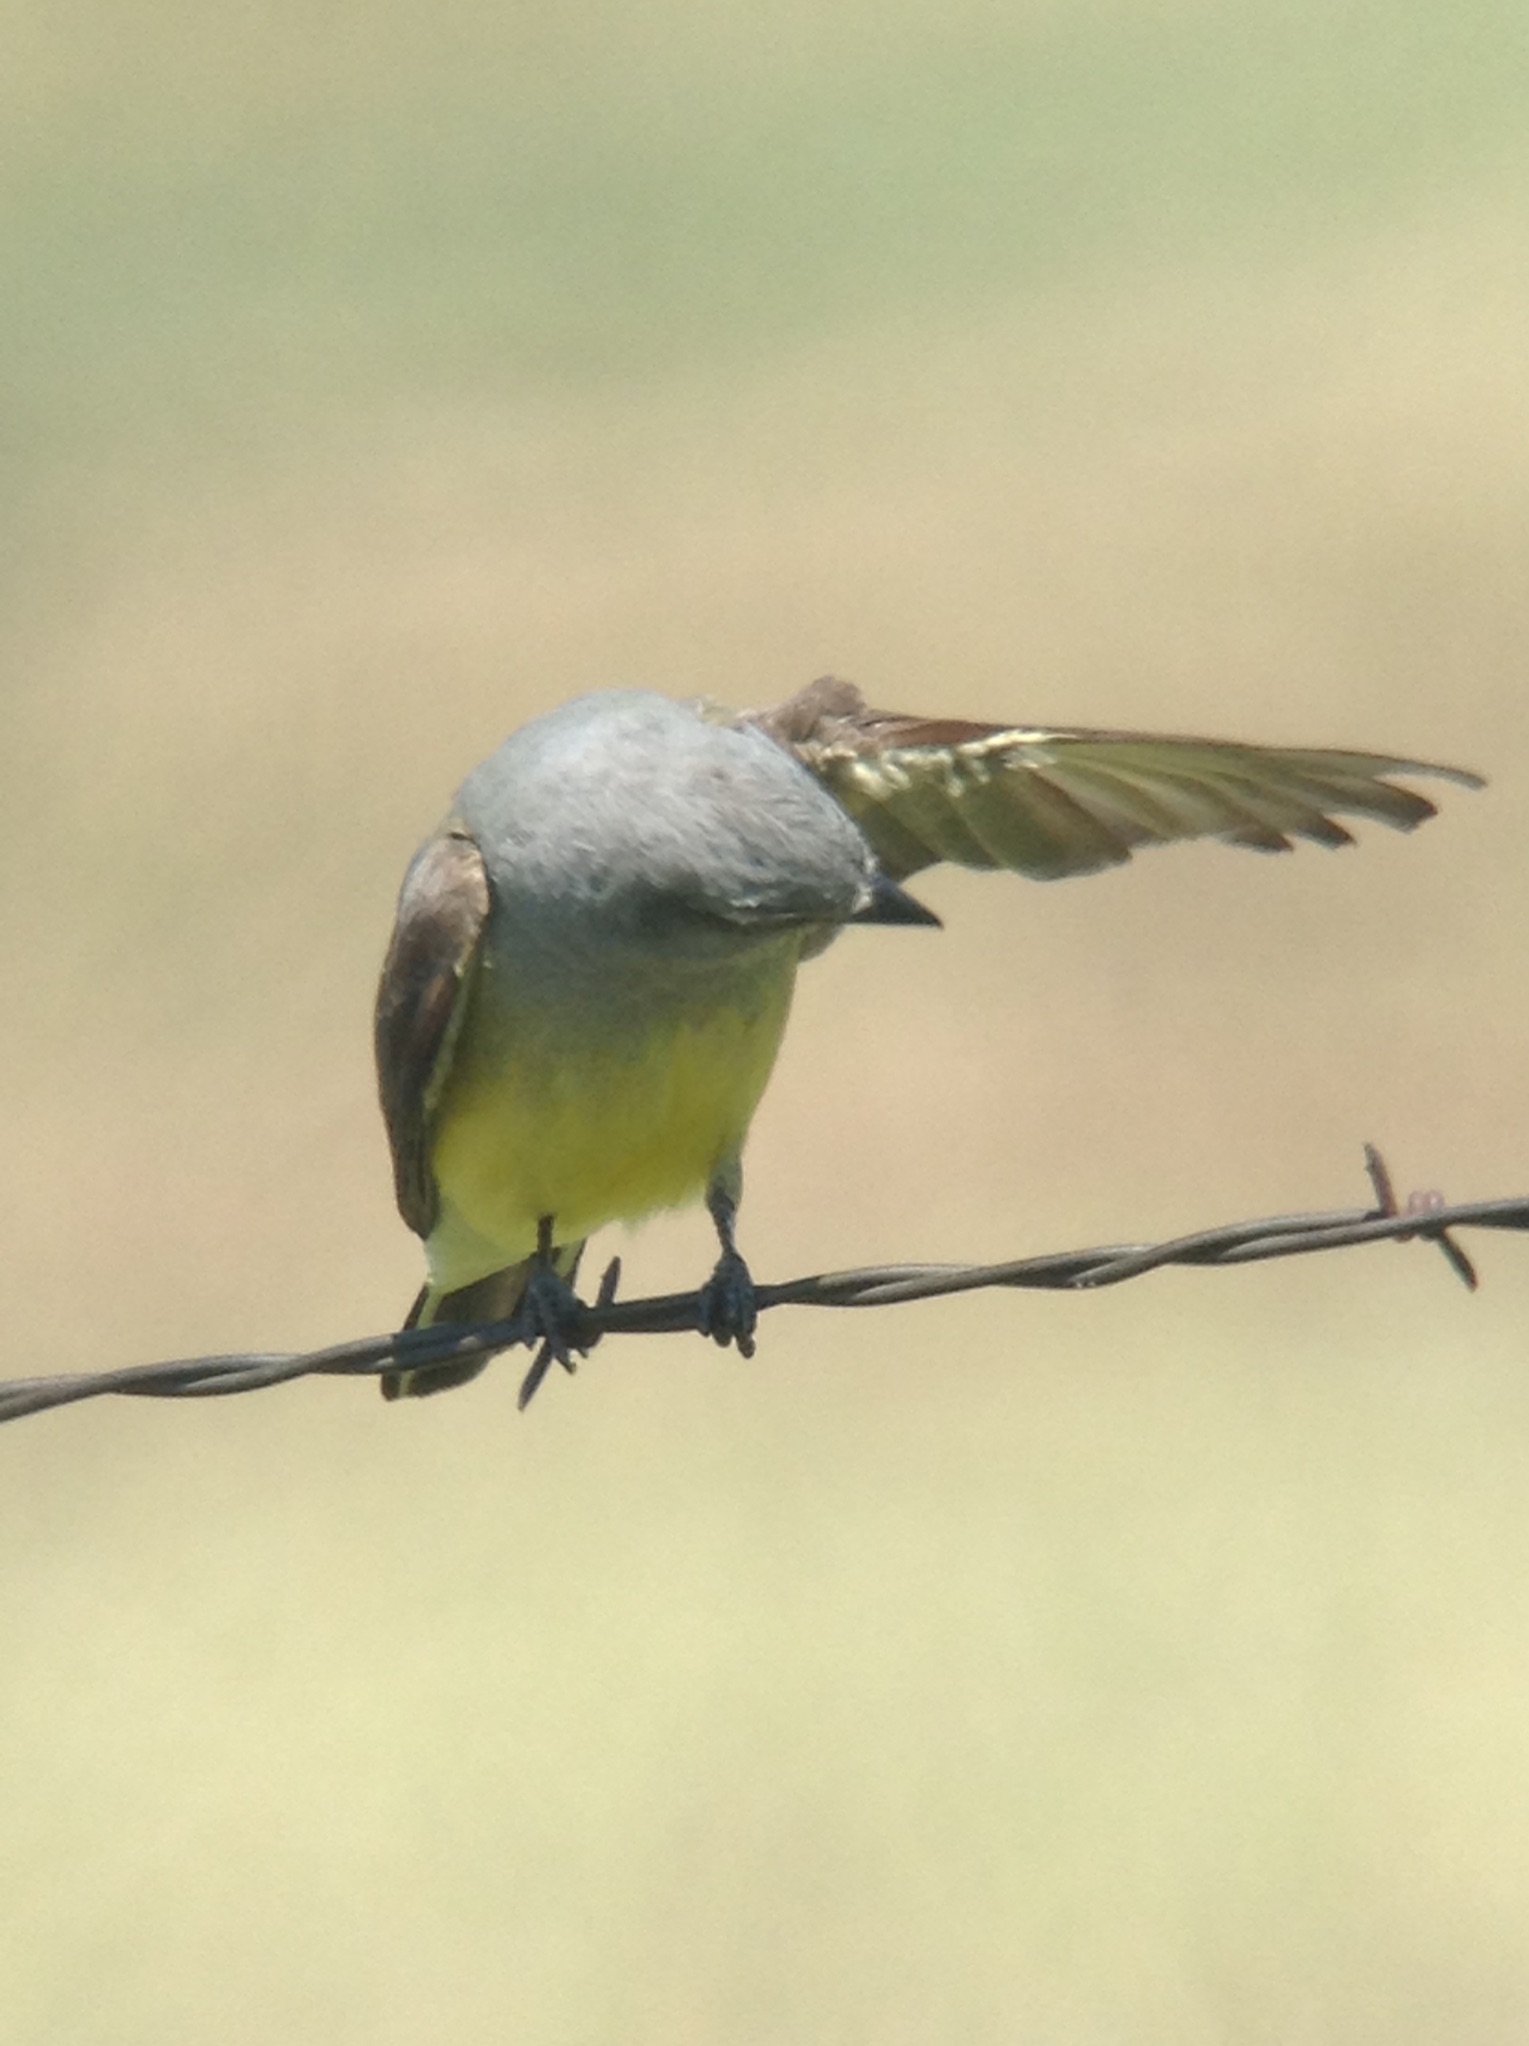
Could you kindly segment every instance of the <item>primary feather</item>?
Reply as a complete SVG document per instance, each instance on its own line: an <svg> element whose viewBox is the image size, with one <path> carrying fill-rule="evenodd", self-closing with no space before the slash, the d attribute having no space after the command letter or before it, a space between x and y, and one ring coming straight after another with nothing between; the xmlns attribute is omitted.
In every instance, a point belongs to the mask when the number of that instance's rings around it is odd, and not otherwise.
<svg viewBox="0 0 1529 2046"><path fill-rule="evenodd" d="M775 709L742 714L808 766L857 822L886 872L900 880L942 860L974 868L1007 868L1041 880L1091 872L1124 862L1140 846L1206 837L1263 851L1287 851L1298 838L1335 847L1352 841L1340 817L1369 818L1407 830L1436 813L1430 799L1390 779L1396 775L1442 777L1475 788L1482 778L1464 770L1390 756L1333 749L1301 749L1117 732L927 719L872 710L852 684L825 677Z"/></svg>

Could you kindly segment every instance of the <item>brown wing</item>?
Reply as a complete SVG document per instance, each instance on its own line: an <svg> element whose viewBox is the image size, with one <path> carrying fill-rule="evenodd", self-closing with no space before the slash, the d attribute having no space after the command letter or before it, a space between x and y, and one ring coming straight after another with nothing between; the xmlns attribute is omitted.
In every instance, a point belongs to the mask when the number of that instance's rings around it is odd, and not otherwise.
<svg viewBox="0 0 1529 2046"><path fill-rule="evenodd" d="M934 720L871 710L853 685L825 677L774 709L741 714L795 754L855 817L885 870L899 880L941 860L976 868L1009 868L1042 880L1095 871L1126 861L1137 846L1203 837L1268 851L1287 851L1298 837L1335 847L1353 841L1337 816L1369 817L1406 830L1436 813L1432 802L1388 776L1441 776L1469 787L1481 787L1481 777L1463 770L1367 753L1244 745L1210 740Z"/></svg>
<svg viewBox="0 0 1529 2046"><path fill-rule="evenodd" d="M427 1139L429 1117L446 1074L491 896L479 848L459 828L448 825L421 849L405 877L377 995L374 1036L381 1103L392 1152L398 1207L409 1227L424 1238L435 1224L438 1196L429 1165Z"/></svg>

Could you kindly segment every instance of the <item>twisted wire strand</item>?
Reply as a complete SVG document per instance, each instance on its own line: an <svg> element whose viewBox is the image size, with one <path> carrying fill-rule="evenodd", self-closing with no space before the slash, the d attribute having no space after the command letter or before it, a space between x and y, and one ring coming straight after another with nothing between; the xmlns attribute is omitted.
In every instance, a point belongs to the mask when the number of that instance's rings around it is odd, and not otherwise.
<svg viewBox="0 0 1529 2046"><path fill-rule="evenodd" d="M1450 1232L1463 1228L1529 1232L1529 1196L1447 1205L1437 1193L1420 1194L1399 1205L1380 1152L1366 1145L1366 1165L1377 1200L1372 1208L1274 1216L1224 1225L1159 1243L1100 1246L992 1264L894 1264L818 1274L756 1287L760 1312L779 1306L854 1308L888 1306L993 1288L1084 1292L1112 1286L1173 1266L1226 1267L1386 1241L1422 1240L1437 1245L1462 1283L1475 1290L1476 1270ZM518 1317L468 1328L441 1326L357 1339L306 1353L236 1353L0 1382L0 1423L107 1395L171 1399L219 1397L258 1390L312 1376L355 1376L479 1356L540 1342L540 1335ZM613 1296L619 1265L613 1262L596 1301L585 1308L572 1345L583 1353L607 1335L695 1331L701 1299L693 1292L619 1301ZM535 1364L526 1385L541 1381Z"/></svg>

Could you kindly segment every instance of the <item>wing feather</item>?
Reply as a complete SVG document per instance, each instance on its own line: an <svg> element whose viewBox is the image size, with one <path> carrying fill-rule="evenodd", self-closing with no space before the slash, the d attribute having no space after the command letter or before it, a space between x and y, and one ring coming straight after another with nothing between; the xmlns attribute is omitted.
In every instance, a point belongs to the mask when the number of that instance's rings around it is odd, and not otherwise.
<svg viewBox="0 0 1529 2046"><path fill-rule="evenodd" d="M421 1237L428 1236L437 1218L438 1195L429 1163L428 1142L430 1116L444 1080L465 1007L490 900L486 870L477 846L460 828L448 825L422 848L406 874L377 996L374 1033L380 1097L392 1153L398 1207L406 1222Z"/></svg>
<svg viewBox="0 0 1529 2046"><path fill-rule="evenodd" d="M853 685L826 677L772 710L742 713L804 762L854 816L888 874L899 881L940 860L981 868L1006 867L1045 880L1121 864L1139 846L1205 837L1264 851L1287 851L1299 838L1333 847L1353 842L1340 817L1369 818L1406 831L1436 813L1431 800L1390 777L1431 776L1478 788L1482 778L1465 770L1385 755L1339 750L1284 748L1117 732L932 720L870 709Z"/></svg>

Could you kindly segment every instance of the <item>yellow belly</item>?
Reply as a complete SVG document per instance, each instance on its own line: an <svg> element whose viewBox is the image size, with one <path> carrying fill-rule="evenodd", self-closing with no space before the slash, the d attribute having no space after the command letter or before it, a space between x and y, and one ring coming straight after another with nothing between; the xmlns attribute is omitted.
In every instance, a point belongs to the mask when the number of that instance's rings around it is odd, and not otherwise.
<svg viewBox="0 0 1529 2046"><path fill-rule="evenodd" d="M779 1049L793 990L795 958L782 955L776 968L739 1000L682 1023L670 1018L637 1042L624 1035L605 1042L548 1028L510 1044L477 1045L470 1011L438 1112L430 1159L441 1199L440 1219L427 1244L432 1286L448 1292L533 1253L541 1216L553 1216L557 1242L574 1244L613 1220L631 1220L699 1198L718 1166L739 1151Z"/></svg>

